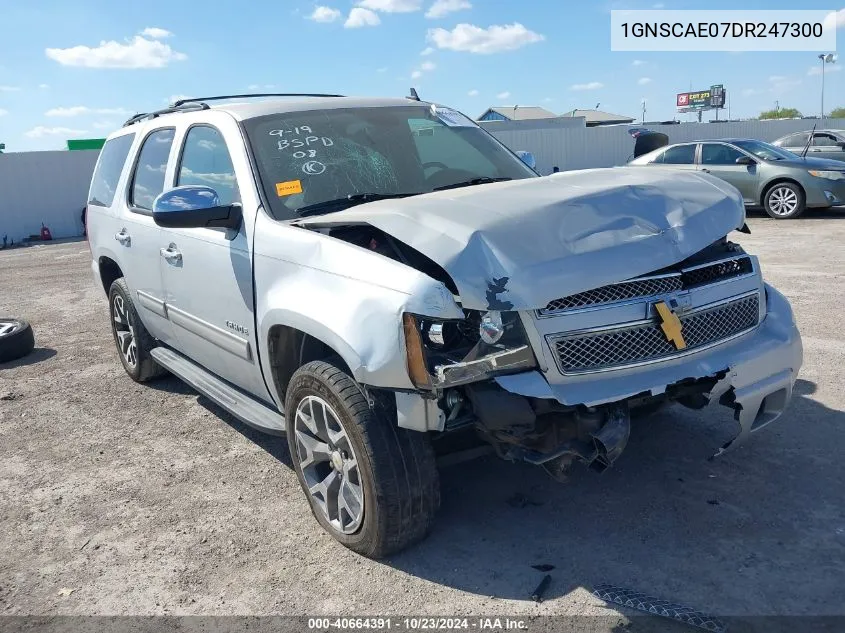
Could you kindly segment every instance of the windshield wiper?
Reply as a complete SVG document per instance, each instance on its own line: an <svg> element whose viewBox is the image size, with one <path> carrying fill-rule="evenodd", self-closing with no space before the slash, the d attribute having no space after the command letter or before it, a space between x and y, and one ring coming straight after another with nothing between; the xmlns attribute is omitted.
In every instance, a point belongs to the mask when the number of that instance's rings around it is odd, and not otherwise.
<svg viewBox="0 0 845 633"><path fill-rule="evenodd" d="M435 187L433 191L439 191L458 188L490 183L508 181L512 180L512 178L506 177L499 178L483 177L478 177L469 180L439 187Z"/></svg>
<svg viewBox="0 0 845 633"><path fill-rule="evenodd" d="M396 199L420 195L419 193L397 193L393 194L375 193L361 193L357 194L351 194L345 197L304 206L297 209L297 214L301 217L306 217L330 212L337 211L361 204L381 200Z"/></svg>

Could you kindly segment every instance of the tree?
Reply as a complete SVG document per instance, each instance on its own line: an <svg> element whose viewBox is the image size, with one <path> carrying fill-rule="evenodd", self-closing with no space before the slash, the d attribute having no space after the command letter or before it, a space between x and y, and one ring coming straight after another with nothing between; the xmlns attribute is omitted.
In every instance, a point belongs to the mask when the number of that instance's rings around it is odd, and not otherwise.
<svg viewBox="0 0 845 633"><path fill-rule="evenodd" d="M828 114L829 118L845 118L845 107L837 107Z"/></svg>
<svg viewBox="0 0 845 633"><path fill-rule="evenodd" d="M802 117L801 112L795 108L780 108L762 112L758 117L759 120L789 118L798 118Z"/></svg>

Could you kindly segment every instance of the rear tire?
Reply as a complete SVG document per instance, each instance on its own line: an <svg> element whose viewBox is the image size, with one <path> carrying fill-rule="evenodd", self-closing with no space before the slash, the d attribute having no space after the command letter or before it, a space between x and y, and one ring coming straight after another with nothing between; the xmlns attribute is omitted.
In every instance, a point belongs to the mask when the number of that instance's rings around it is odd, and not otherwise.
<svg viewBox="0 0 845 633"><path fill-rule="evenodd" d="M0 363L12 361L27 355L34 349L34 336L33 331L29 323L23 320L11 318L0 318Z"/></svg>
<svg viewBox="0 0 845 633"><path fill-rule="evenodd" d="M154 361L150 353L157 345L155 340L146 329L138 316L127 284L124 278L119 278L112 283L109 292L110 317L113 335L120 359L126 372L134 381L142 383L164 375L168 372Z"/></svg>
<svg viewBox="0 0 845 633"><path fill-rule="evenodd" d="M788 219L794 219L801 215L805 209L805 196L803 191L798 185L788 182L781 182L775 184L767 191L763 201L763 205L766 212L769 216L777 220Z"/></svg>
<svg viewBox="0 0 845 633"><path fill-rule="evenodd" d="M338 364L315 360L297 370L289 383L285 399L285 412L288 442L295 470L316 519L324 529L343 545L364 556L377 559L395 553L424 538L430 531L440 500L439 480L434 453L427 434L398 428L395 405L391 396L375 395L375 405L371 407L356 382ZM362 497L359 507L356 493L343 491L359 490ZM325 503L334 497L335 503Z"/></svg>

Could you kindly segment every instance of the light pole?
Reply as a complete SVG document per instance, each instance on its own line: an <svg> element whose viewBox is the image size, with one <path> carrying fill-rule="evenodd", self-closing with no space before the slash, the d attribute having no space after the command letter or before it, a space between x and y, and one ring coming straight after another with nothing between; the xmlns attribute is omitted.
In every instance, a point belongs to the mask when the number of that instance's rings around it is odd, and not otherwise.
<svg viewBox="0 0 845 633"><path fill-rule="evenodd" d="M837 59L837 55L830 53L826 54L819 54L818 57L821 61L822 67L821 73L822 77L821 100L821 119L824 120L824 90L825 68L825 64L830 63L835 63Z"/></svg>

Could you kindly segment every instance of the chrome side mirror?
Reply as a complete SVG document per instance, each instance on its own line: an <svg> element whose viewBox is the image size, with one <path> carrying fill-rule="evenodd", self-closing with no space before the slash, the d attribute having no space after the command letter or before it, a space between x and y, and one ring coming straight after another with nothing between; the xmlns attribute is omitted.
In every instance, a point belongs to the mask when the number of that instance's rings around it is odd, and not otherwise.
<svg viewBox="0 0 845 633"><path fill-rule="evenodd" d="M532 169L536 169L536 160L534 156L531 152L521 150L514 153L528 166Z"/></svg>
<svg viewBox="0 0 845 633"><path fill-rule="evenodd" d="M163 192L154 200L152 213L155 224L169 228L197 228L206 227L239 230L242 218L241 204L221 205L218 194L213 188L200 185L185 185Z"/></svg>

